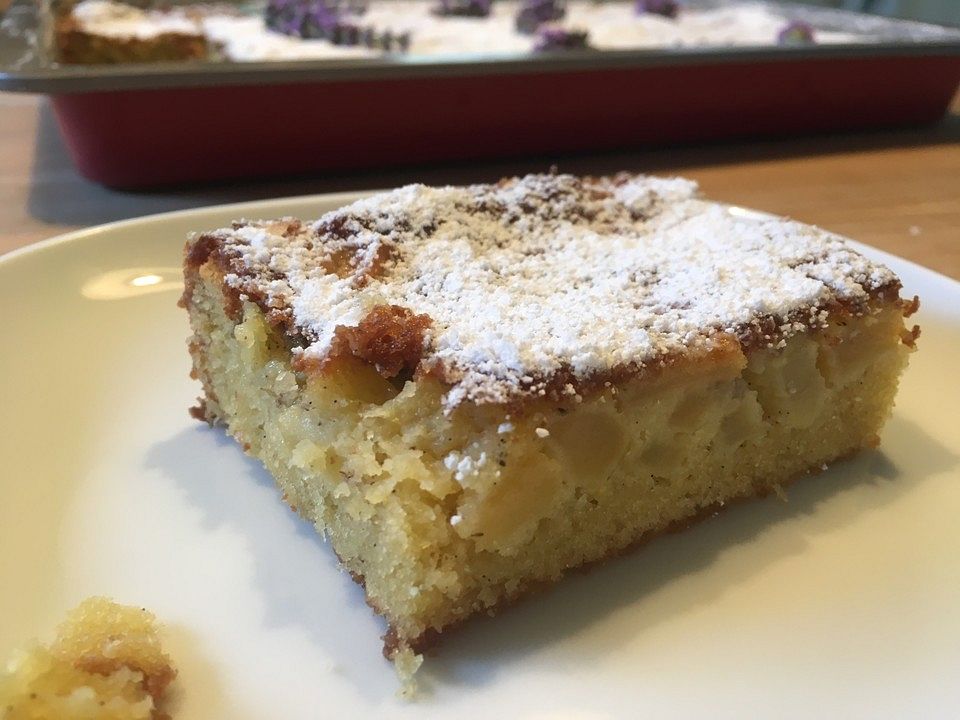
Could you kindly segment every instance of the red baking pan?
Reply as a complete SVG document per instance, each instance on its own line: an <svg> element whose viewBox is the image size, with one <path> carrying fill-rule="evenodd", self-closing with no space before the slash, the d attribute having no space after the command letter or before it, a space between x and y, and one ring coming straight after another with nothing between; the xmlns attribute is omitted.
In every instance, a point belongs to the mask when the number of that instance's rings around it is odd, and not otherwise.
<svg viewBox="0 0 960 720"><path fill-rule="evenodd" d="M630 148L697 141L913 125L934 122L945 113L960 81L960 30L798 6L787 10L820 28L869 33L873 41L840 45L625 51L571 51L561 54L500 57L403 58L335 61L233 63L211 62L155 65L69 66L49 62L35 43L0 38L0 89L50 94L65 141L80 172L90 179L121 189L257 176L270 176L448 160Z"/></svg>

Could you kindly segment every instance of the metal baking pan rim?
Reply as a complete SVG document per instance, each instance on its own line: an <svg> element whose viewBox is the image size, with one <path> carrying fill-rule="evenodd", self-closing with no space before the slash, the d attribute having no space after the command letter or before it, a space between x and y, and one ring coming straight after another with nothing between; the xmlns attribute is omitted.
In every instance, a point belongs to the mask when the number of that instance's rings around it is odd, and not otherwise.
<svg viewBox="0 0 960 720"><path fill-rule="evenodd" d="M609 51L572 51L534 56L519 54L492 56L463 55L445 56L380 58L315 61L205 62L105 65L57 65L0 72L0 91L57 94L203 87L207 86L352 82L525 74L535 74L632 69L726 63L789 62L832 59L866 59L884 57L960 56L960 37L923 42L880 42L789 47L688 48Z"/></svg>

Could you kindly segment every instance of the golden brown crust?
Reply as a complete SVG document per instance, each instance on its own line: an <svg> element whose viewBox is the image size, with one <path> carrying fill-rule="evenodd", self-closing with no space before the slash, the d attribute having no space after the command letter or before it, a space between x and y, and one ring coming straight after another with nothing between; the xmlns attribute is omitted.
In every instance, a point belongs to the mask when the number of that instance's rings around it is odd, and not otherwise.
<svg viewBox="0 0 960 720"><path fill-rule="evenodd" d="M199 277L199 270L208 260L217 248L216 238L209 235L201 235L187 241L183 249L183 259L184 289L177 303L178 307L189 309Z"/></svg>
<svg viewBox="0 0 960 720"><path fill-rule="evenodd" d="M199 60L207 58L211 51L205 36L200 34L164 33L145 39L132 37L126 38L107 37L82 30L74 19L68 15L57 19L55 23L55 38L57 57L60 62L71 64L113 64L143 62L161 62Z"/></svg>
<svg viewBox="0 0 960 720"><path fill-rule="evenodd" d="M395 305L380 305L375 307L354 327L339 326L335 333L336 339L332 357L347 353L371 365L385 378L393 378L405 369L412 373L418 366L423 356L424 334L431 322L428 316L415 314L405 308Z"/></svg>
<svg viewBox="0 0 960 720"><path fill-rule="evenodd" d="M382 244L377 247L373 258L365 263L361 257L360 247L341 247L329 253L320 264L325 271L341 278L353 278L353 287L362 287L372 278L381 276L389 262L396 258L396 248L386 244ZM343 227L345 218L338 216L318 224L318 242L322 242L322 238L332 236L341 238L348 233Z"/></svg>
<svg viewBox="0 0 960 720"><path fill-rule="evenodd" d="M208 409L206 398L198 398L196 405L188 408L189 415L194 419L212 424Z"/></svg>
<svg viewBox="0 0 960 720"><path fill-rule="evenodd" d="M224 277L229 274L245 276L250 274L240 258L227 252L223 239L213 233L204 233L188 240L184 248L184 290L179 305L186 308L202 270L215 277L225 301L225 311L231 320L239 322L242 316L242 308L245 301L253 302L261 309L269 324L283 332L291 346L304 344L304 338L296 328L290 308L279 308L271 305L266 294L251 286L242 291L224 281ZM285 228L284 232L295 232L299 227L299 221L288 219L273 224Z"/></svg>

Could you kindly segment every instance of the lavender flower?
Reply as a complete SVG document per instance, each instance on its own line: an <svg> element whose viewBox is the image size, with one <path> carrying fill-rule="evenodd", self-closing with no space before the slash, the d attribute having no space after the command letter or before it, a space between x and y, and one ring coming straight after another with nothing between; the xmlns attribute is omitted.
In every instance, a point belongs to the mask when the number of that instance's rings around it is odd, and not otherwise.
<svg viewBox="0 0 960 720"><path fill-rule="evenodd" d="M492 0L439 0L439 4L432 9L432 13L439 16L484 17L490 16Z"/></svg>
<svg viewBox="0 0 960 720"><path fill-rule="evenodd" d="M269 0L264 13L267 27L279 33L306 39L323 39L337 45L352 46L363 46L382 49L388 52L396 51L405 52L410 47L410 33L397 34L388 31L383 32L360 23L359 17L366 9L366 5L358 0Z"/></svg>
<svg viewBox="0 0 960 720"><path fill-rule="evenodd" d="M553 26L543 26L537 32L537 39L533 48L535 52L549 52L561 50L588 49L589 47L587 31L576 29L569 29Z"/></svg>
<svg viewBox="0 0 960 720"><path fill-rule="evenodd" d="M671 19L676 17L680 9L680 3L676 0L636 0L635 5L635 14L654 14L663 16Z"/></svg>
<svg viewBox="0 0 960 720"><path fill-rule="evenodd" d="M396 36L396 46L398 51L406 53L405 52L409 51L412 40L410 31L406 31ZM392 47L388 47L387 50L392 50Z"/></svg>
<svg viewBox="0 0 960 720"><path fill-rule="evenodd" d="M323 0L269 0L265 10L265 20L267 27L283 34L307 38L325 37L332 32L340 14L333 5Z"/></svg>
<svg viewBox="0 0 960 720"><path fill-rule="evenodd" d="M409 31L397 34L389 30L377 37L375 42L371 46L380 48L388 52L396 51L403 53L409 50L411 42L411 34Z"/></svg>
<svg viewBox="0 0 960 720"><path fill-rule="evenodd" d="M349 21L339 20L333 26L331 35L329 38L332 43L337 45L354 46L360 44L363 30L360 26Z"/></svg>
<svg viewBox="0 0 960 720"><path fill-rule="evenodd" d="M814 28L808 23L801 21L792 21L782 28L777 36L778 43L782 45L803 45L815 43Z"/></svg>
<svg viewBox="0 0 960 720"><path fill-rule="evenodd" d="M566 12L565 6L562 0L525 0L517 14L515 23L517 31L524 34L534 34L539 26L545 23L559 20L563 18Z"/></svg>

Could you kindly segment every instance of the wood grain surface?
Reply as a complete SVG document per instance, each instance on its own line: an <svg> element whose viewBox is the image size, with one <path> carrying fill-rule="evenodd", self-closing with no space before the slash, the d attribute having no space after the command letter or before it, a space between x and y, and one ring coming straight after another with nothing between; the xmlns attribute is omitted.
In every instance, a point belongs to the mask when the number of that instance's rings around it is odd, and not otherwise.
<svg viewBox="0 0 960 720"><path fill-rule="evenodd" d="M83 179L73 168L46 101L32 96L0 94L0 254L76 228L158 212L229 202L321 192L388 187L407 182L448 183L490 181L507 174L543 170L556 163L565 172L599 173L626 170L685 175L700 182L704 191L713 198L814 223L960 279L960 115L952 114L936 126L916 129L628 152L590 156L556 157L359 172L329 176L237 182L136 193L111 191Z"/></svg>

